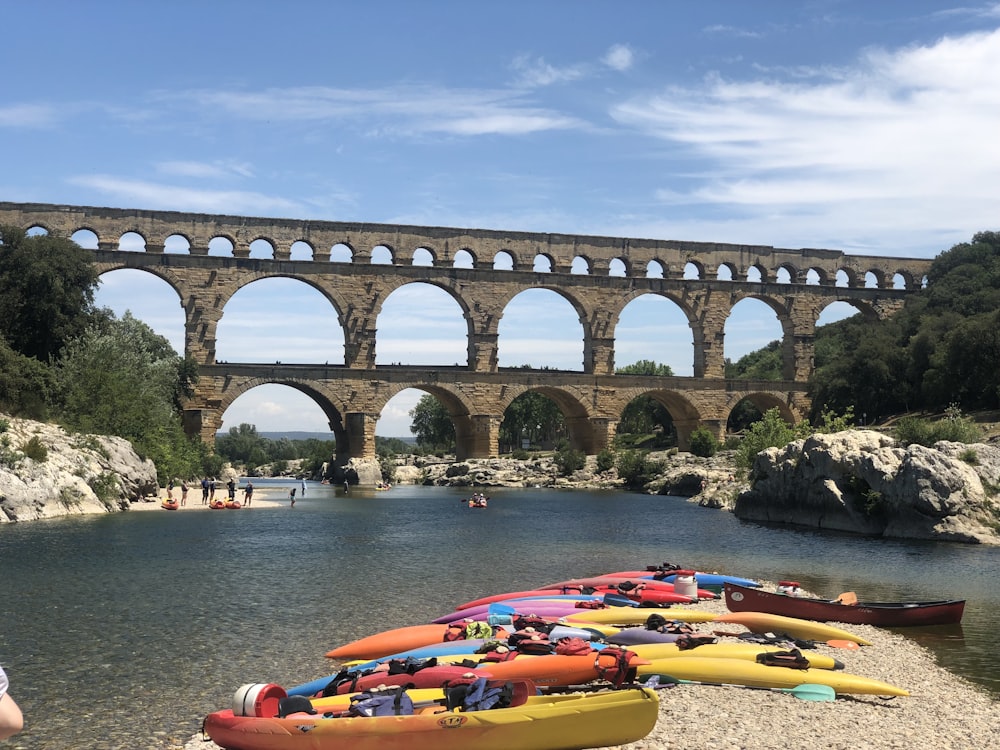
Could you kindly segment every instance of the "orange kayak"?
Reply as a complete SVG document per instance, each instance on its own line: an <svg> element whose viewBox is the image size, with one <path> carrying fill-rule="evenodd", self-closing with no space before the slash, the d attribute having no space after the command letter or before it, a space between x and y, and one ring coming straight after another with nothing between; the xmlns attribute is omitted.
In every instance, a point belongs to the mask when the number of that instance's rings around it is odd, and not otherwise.
<svg viewBox="0 0 1000 750"><path fill-rule="evenodd" d="M374 659L449 640L465 639L467 635L458 633L458 629L464 629L467 623L433 623L396 628L370 635L333 649L325 653L328 658L341 660ZM506 639L508 633L504 631L496 636ZM450 631L456 637L446 638Z"/></svg>
<svg viewBox="0 0 1000 750"><path fill-rule="evenodd" d="M596 680L604 680L617 684L627 681L633 681L637 667L650 664L648 660L641 659L634 652L616 648L606 648L589 654L575 655L519 655L507 661L497 662L481 662L475 671L488 673L493 680L515 680L526 679L540 686L560 686L584 684Z"/></svg>

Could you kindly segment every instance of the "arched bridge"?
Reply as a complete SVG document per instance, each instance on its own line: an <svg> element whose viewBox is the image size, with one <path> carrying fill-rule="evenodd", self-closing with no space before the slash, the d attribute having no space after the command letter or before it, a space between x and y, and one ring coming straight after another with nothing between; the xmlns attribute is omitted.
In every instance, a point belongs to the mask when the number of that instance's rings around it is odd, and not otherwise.
<svg viewBox="0 0 1000 750"><path fill-rule="evenodd" d="M341 458L373 456L375 423L388 400L406 388L418 388L438 397L455 420L458 458L495 456L504 409L520 394L537 390L554 400L564 412L573 446L592 454L609 445L625 405L644 394L662 403L672 415L682 449L699 423L722 437L730 411L746 397L763 409L778 406L789 420L800 420L809 409L805 385L812 372L816 320L832 302L847 302L868 316L885 317L900 309L906 296L922 286L931 261L925 259L852 255L830 250L467 229L262 218L42 204L0 203L0 222L74 238L82 232L94 238L93 259L100 272L137 268L161 278L177 292L185 315L185 353L200 364L200 382L185 408L185 427L211 444L230 403L261 384L286 384L310 396L327 414ZM286 365L217 363L216 332L226 304L240 288L269 276L298 279L320 291L336 311L345 340L343 364ZM376 366L376 321L385 299L395 290L418 281L444 289L460 305L468 330L468 360L460 366ZM508 303L523 290L550 289L569 301L579 315L584 337L583 371L512 369L498 365L498 326ZM659 377L615 374L615 329L624 306L646 293L670 299L685 313L693 338L693 377ZM724 378L724 325L734 305L747 297L761 300L774 310L782 327L783 381L758 382ZM209 250L223 242L224 255Z"/></svg>

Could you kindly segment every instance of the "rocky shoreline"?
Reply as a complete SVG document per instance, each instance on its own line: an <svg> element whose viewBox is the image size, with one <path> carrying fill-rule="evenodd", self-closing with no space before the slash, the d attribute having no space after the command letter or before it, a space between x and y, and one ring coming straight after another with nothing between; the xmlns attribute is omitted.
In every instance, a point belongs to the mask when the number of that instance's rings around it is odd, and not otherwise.
<svg viewBox="0 0 1000 750"><path fill-rule="evenodd" d="M873 696L841 695L833 702L806 702L787 694L763 690L721 686L681 685L660 690L659 720L651 733L642 740L622 746L618 750L780 750L816 748L827 750L899 750L924 747L939 750L964 750L1000 747L994 733L1000 703L983 689L938 667L930 653L903 635L869 626L845 625L840 626L871 641L874 645L856 650L838 649L823 645L815 649L843 661L846 671L909 689L911 696L888 700ZM168 744L164 750L194 750L217 747L197 734L181 744ZM727 611L721 599L696 605L700 609L721 613ZM711 623L696 627L704 634L710 634Z"/></svg>

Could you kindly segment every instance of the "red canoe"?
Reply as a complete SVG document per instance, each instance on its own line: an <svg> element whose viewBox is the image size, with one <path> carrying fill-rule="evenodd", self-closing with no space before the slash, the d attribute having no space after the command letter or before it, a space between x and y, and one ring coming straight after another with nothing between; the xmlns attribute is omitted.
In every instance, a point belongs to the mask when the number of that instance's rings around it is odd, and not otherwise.
<svg viewBox="0 0 1000 750"><path fill-rule="evenodd" d="M848 604L833 600L791 596L727 583L723 586L727 608L733 612L760 612L823 622L829 621L853 624L865 624L883 627L922 626L960 623L964 612L965 600L951 600L916 602L859 602Z"/></svg>

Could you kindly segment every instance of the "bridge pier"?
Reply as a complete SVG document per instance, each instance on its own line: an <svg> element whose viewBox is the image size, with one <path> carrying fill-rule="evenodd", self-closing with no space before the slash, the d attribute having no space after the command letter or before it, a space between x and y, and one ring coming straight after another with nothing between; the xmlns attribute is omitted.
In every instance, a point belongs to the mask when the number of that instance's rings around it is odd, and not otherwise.
<svg viewBox="0 0 1000 750"><path fill-rule="evenodd" d="M346 458L375 458L376 454L375 443L375 430L380 414L365 412L349 412L345 415L344 426L347 445L345 450L337 440L337 463Z"/></svg>

